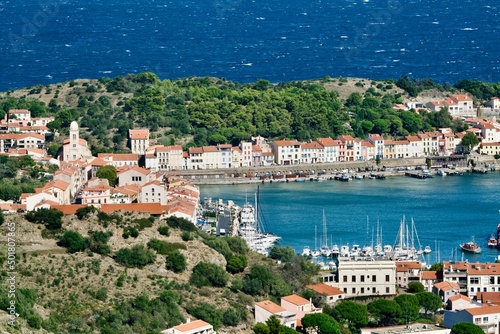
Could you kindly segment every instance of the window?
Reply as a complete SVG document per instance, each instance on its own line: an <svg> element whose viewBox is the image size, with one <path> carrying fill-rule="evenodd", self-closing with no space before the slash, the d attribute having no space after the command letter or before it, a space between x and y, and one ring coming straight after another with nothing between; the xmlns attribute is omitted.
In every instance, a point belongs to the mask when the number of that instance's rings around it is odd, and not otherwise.
<svg viewBox="0 0 500 334"><path fill-rule="evenodd" d="M355 294L356 292L356 288L353 287L352 289L352 293Z"/></svg>
<svg viewBox="0 0 500 334"><path fill-rule="evenodd" d="M470 284L479 284L479 278L477 277L471 277L470 280Z"/></svg>
<svg viewBox="0 0 500 334"><path fill-rule="evenodd" d="M354 275L352 275L352 282L356 282L356 276Z"/></svg>
<svg viewBox="0 0 500 334"><path fill-rule="evenodd" d="M372 275L372 282L376 282L376 275Z"/></svg>
<svg viewBox="0 0 500 334"><path fill-rule="evenodd" d="M390 293L390 288L388 287L386 287L386 293Z"/></svg>
<svg viewBox="0 0 500 334"><path fill-rule="evenodd" d="M344 293L347 293L347 288L344 288Z"/></svg>
<svg viewBox="0 0 500 334"><path fill-rule="evenodd" d="M365 291L364 287L361 287L361 293L364 294L365 292Z"/></svg>
<svg viewBox="0 0 500 334"><path fill-rule="evenodd" d="M390 275L386 275L385 277L385 281L388 282L390 281Z"/></svg>
<svg viewBox="0 0 500 334"><path fill-rule="evenodd" d="M347 275L344 275L343 278L343 282L347 282Z"/></svg>
<svg viewBox="0 0 500 334"><path fill-rule="evenodd" d="M366 276L362 275L360 277L360 282L364 282L365 281L365 277Z"/></svg>

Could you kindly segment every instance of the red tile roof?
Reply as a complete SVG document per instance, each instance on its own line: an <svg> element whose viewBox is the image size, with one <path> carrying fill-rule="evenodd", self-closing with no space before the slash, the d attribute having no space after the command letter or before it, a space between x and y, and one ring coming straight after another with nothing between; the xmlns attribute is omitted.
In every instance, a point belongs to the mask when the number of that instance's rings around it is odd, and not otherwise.
<svg viewBox="0 0 500 334"><path fill-rule="evenodd" d="M134 140L147 139L149 138L149 130L147 129L130 129L129 132L129 137Z"/></svg>
<svg viewBox="0 0 500 334"><path fill-rule="evenodd" d="M302 305L306 305L310 304L310 301L302 297L295 294L293 294L291 295L282 297L281 299L289 302L293 304L298 306Z"/></svg>
<svg viewBox="0 0 500 334"><path fill-rule="evenodd" d="M202 329L206 327L211 328L212 328L212 325L202 320L196 320L190 322L173 327L175 329L181 332L185 332L194 330L195 329Z"/></svg>
<svg viewBox="0 0 500 334"><path fill-rule="evenodd" d="M306 287L322 295L327 296L337 295L344 294L345 292L337 287L333 287L323 283L317 283L319 284L311 285L307 285Z"/></svg>
<svg viewBox="0 0 500 334"><path fill-rule="evenodd" d="M255 305L260 307L264 309L269 312L274 314L286 311L287 310L282 307L269 300L263 300L265 301L257 302Z"/></svg>

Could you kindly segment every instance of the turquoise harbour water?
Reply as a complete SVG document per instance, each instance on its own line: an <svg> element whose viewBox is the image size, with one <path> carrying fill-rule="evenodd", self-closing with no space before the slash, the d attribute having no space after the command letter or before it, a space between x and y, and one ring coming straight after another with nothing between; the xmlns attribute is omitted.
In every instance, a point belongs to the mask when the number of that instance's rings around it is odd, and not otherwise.
<svg viewBox="0 0 500 334"><path fill-rule="evenodd" d="M500 221L499 189L500 173L494 172L482 175L467 173L461 176L448 176L422 180L400 176L390 177L384 180L375 180L367 179L344 182L334 181L297 183L297 182L265 184L260 185L260 209L268 230L282 237L280 245L293 247L299 254L306 244L313 249L315 242L315 225L318 231L318 247L321 243L322 221L322 211L325 210L329 243L341 244L371 244L373 236L375 242L377 220L382 230L383 244L394 245L399 228L401 219L405 216L408 223L413 218L422 248L429 244L433 252L425 258L427 263L434 263L438 260L462 260L492 262L497 258L499 251L487 248L487 241L491 234L496 232L497 225ZM237 205L244 205L245 197L252 198L257 189L257 185L243 185L217 186L201 186L201 198L206 196L215 199L234 200ZM470 241L473 236L482 249L482 253L477 255L461 253L459 243ZM435 244L439 245L439 258Z"/></svg>

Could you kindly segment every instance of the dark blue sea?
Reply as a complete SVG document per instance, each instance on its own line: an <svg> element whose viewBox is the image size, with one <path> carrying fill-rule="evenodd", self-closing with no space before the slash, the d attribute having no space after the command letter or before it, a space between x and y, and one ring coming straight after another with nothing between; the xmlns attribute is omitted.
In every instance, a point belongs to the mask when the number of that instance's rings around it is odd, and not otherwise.
<svg viewBox="0 0 500 334"><path fill-rule="evenodd" d="M0 0L0 90L65 81L77 78L111 77L152 70L162 79L192 76L217 76L240 82L250 82L260 78L274 82L317 78L325 76L364 77L375 79L398 78L403 75L419 78L431 77L439 83L453 83L463 78L494 82L500 81L500 2L491 0L279 0L147 0Z"/></svg>
<svg viewBox="0 0 500 334"><path fill-rule="evenodd" d="M306 245L313 249L315 245L315 225L317 229L318 248L322 243L323 209L326 219L328 242L340 245L347 244L372 245L372 237L375 243L377 221L380 227L383 244L394 245L397 238L401 220L405 217L406 223L413 219L416 229L414 240L417 245L416 233L423 249L428 244L432 249L432 253L427 256L426 263L450 260L462 260L491 262L497 259L499 250L487 248L487 241L492 233L496 233L497 226L500 221L500 171L483 175L473 174L465 174L461 176L448 176L422 180L399 176L378 180L365 179L348 182L330 181L297 183L299 182L264 184L260 185L259 194L260 217L268 230L282 237L281 246L292 246L299 254ZM205 195L214 199L234 200L237 205L243 205L247 196L252 199L257 190L257 185L231 185L227 186L201 186L202 199ZM464 254L459 249L459 243L471 241L472 236L482 249L482 253L478 255Z"/></svg>

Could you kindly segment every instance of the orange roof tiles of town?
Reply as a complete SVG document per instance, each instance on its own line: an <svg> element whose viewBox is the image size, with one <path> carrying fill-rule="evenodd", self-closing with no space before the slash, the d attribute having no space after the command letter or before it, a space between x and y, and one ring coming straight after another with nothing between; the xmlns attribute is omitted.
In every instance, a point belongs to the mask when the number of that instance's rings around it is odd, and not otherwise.
<svg viewBox="0 0 500 334"><path fill-rule="evenodd" d="M290 146L301 145L301 143L299 141L295 140L276 140L278 141L274 141L274 144L278 146Z"/></svg>
<svg viewBox="0 0 500 334"><path fill-rule="evenodd" d="M313 141L309 143L304 143L300 146L304 149L323 149L323 146L321 144L316 141Z"/></svg>
<svg viewBox="0 0 500 334"><path fill-rule="evenodd" d="M424 280L432 280L437 279L437 271L422 271L421 274L421 279Z"/></svg>
<svg viewBox="0 0 500 334"><path fill-rule="evenodd" d="M445 282L440 282L433 285L438 289L445 291L452 290L452 289L459 290L459 285L457 284L459 283L443 281Z"/></svg>
<svg viewBox="0 0 500 334"><path fill-rule="evenodd" d="M281 299L289 302L296 305L302 305L309 304L310 302L310 301L302 297L295 294L293 294L291 295L282 297Z"/></svg>
<svg viewBox="0 0 500 334"><path fill-rule="evenodd" d="M336 141L329 137L325 137L327 138L318 138L317 140L321 145L326 146L337 146L337 145Z"/></svg>
<svg viewBox="0 0 500 334"><path fill-rule="evenodd" d="M422 268L422 264L418 261L397 261L396 264L396 270L399 271L406 271L409 269L420 269Z"/></svg>
<svg viewBox="0 0 500 334"><path fill-rule="evenodd" d="M459 299L465 300L469 302L471 302L471 299L468 297L464 295L460 294L453 296L448 299L453 302L454 301L461 300Z"/></svg>
<svg viewBox="0 0 500 334"><path fill-rule="evenodd" d="M484 303L488 302L491 303L495 302L496 303L500 302L500 292L477 292L476 296L477 300L481 300Z"/></svg>
<svg viewBox="0 0 500 334"><path fill-rule="evenodd" d="M500 313L500 306L482 306L484 307L471 308L465 309L465 311L474 316L479 315L489 314Z"/></svg>
<svg viewBox="0 0 500 334"><path fill-rule="evenodd" d="M269 300L263 300L265 301L257 302L255 305L260 307L266 310L271 313L275 314L281 312L285 311L287 310L282 307Z"/></svg>
<svg viewBox="0 0 500 334"><path fill-rule="evenodd" d="M181 332L190 331L194 329L205 327L213 327L210 324L202 320L197 320L176 326L174 328Z"/></svg>
<svg viewBox="0 0 500 334"><path fill-rule="evenodd" d="M215 152L219 152L218 148L214 146L203 146L202 149L204 153L207 152L211 152L209 153Z"/></svg>
<svg viewBox="0 0 500 334"><path fill-rule="evenodd" d="M130 138L135 140L140 139L148 139L149 137L149 130L147 129L131 129L130 128L129 133Z"/></svg>
<svg viewBox="0 0 500 334"><path fill-rule="evenodd" d="M190 148L189 149L189 154L202 154L203 152L203 148L199 147L192 147Z"/></svg>
<svg viewBox="0 0 500 334"><path fill-rule="evenodd" d="M19 114L23 114L30 113L30 111L26 109L11 109L10 111L9 109L9 114L15 114L15 113Z"/></svg>
<svg viewBox="0 0 500 334"><path fill-rule="evenodd" d="M306 287L320 294L327 296L335 295L344 294L344 291L336 287L333 287L323 283L317 283L319 284L311 285L307 285Z"/></svg>

